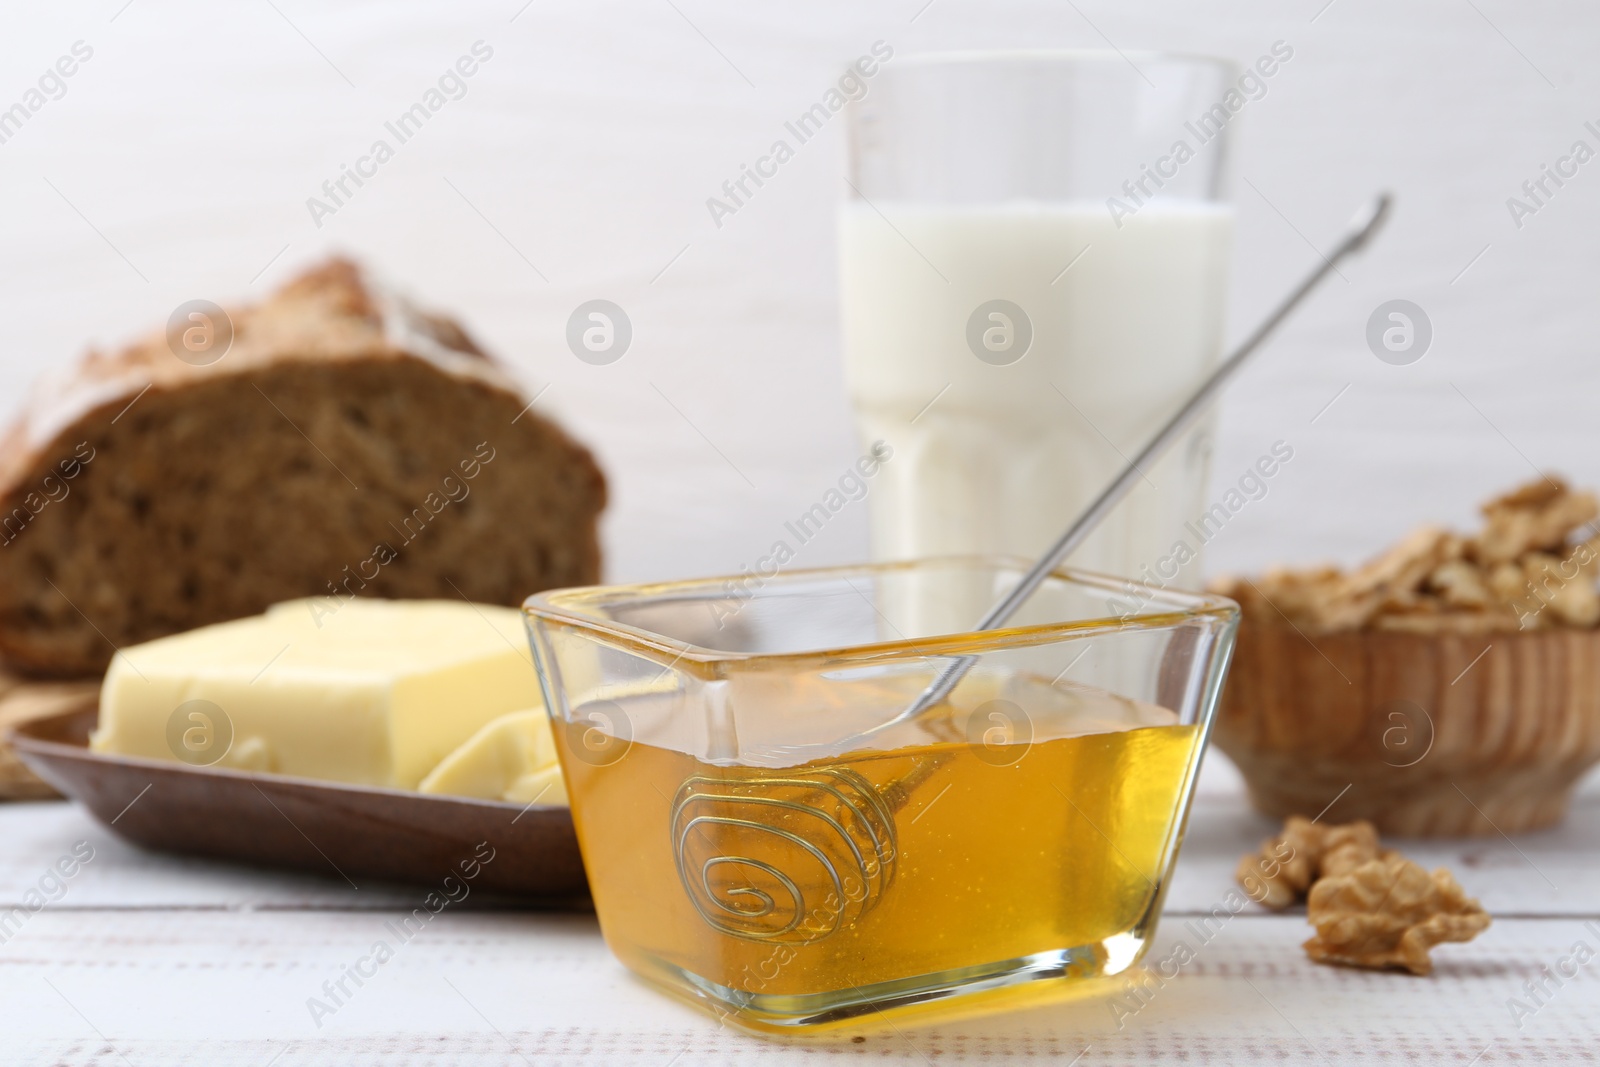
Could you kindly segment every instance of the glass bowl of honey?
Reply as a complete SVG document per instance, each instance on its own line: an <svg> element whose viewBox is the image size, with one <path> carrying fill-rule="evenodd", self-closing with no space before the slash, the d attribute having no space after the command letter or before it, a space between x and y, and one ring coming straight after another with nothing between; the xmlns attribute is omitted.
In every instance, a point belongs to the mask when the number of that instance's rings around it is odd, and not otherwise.
<svg viewBox="0 0 1600 1067"><path fill-rule="evenodd" d="M1190 799L1232 647L1238 612L1232 601L1061 569L1000 629L972 633L970 625L1028 569L1021 559L958 557L668 583L571 589L531 596L524 608L601 930L612 952L635 973L750 1030L795 1033L876 1021L882 1013L960 1015L1049 998L1130 968L1150 944L1182 837ZM918 696L954 661L970 666L948 697L912 715Z"/></svg>

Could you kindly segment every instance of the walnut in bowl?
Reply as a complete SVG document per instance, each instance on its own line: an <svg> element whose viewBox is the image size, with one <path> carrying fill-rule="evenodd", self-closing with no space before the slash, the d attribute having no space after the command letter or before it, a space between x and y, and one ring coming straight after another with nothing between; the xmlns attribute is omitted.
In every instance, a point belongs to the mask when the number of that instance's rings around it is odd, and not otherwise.
<svg viewBox="0 0 1600 1067"><path fill-rule="evenodd" d="M1592 493L1572 491L1558 479L1548 477L1484 505L1485 528L1471 538L1430 527L1418 530L1383 555L1356 569L1274 570L1257 579L1227 579L1213 585L1244 607L1236 652L1215 730L1215 742L1240 766L1257 809L1276 817L1322 809L1338 796L1337 819L1368 819L1386 833L1416 836L1490 835L1545 827L1563 818L1576 783L1600 758L1600 598L1600 537L1593 536L1600 505Z"/></svg>

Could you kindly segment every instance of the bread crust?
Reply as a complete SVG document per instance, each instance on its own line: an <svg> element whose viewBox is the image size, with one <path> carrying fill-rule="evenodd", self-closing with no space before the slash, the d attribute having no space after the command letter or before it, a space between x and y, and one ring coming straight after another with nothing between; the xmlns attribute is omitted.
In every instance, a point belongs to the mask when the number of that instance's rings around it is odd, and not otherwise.
<svg viewBox="0 0 1600 1067"><path fill-rule="evenodd" d="M191 365L169 351L164 330L111 355L91 353L71 377L40 394L0 441L0 659L17 672L66 678L99 672L122 645L259 610L275 600L325 595L456 596L511 605L544 587L595 583L601 574L598 517L606 501L606 481L591 453L552 421L533 412L517 383L452 320L420 312L371 285L354 263L335 258L292 281L261 305L230 310L234 339L224 358L208 366ZM401 559L369 580L349 578L376 541L393 542ZM398 539L436 514L420 506L424 497L454 511L406 552ZM139 536L153 499L153 517L198 543L186 546ZM212 557L227 556L230 539L257 544L257 553L229 576ZM502 464L474 485L465 477L481 438ZM116 525L143 554L127 559L105 524ZM430 489L443 477L454 477L462 502ZM285 531L281 544L261 531L274 522ZM255 514L269 502L292 514ZM172 584L178 571L198 592ZM315 493L321 480L340 489Z"/></svg>

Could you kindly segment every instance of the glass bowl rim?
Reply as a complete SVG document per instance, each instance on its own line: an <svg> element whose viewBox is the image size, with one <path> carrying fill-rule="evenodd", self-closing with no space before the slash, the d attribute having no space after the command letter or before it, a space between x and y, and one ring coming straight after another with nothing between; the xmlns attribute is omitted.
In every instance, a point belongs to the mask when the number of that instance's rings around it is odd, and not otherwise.
<svg viewBox="0 0 1600 1067"><path fill-rule="evenodd" d="M754 652L713 649L577 610L571 605L600 603L623 596L664 600L685 599L694 590L728 598L727 583L749 581L747 574L641 583L605 584L548 590L528 596L521 605L525 621L550 623L582 632L599 641L653 659L670 657L670 664L704 666L733 663L747 667L775 665L790 667L807 663L878 662L943 655L974 654L1047 644L1106 633L1171 628L1186 620L1208 618L1227 626L1236 625L1241 611L1235 601L1217 594L1168 589L1145 582L1066 567L1052 569L1050 577L1071 584L1124 595L1129 589L1149 591L1150 601L1178 601L1170 609L992 629L779 652ZM863 576L963 564L1025 572L1034 562L1011 556L962 554L925 557L907 560L786 569L766 581L767 586L803 578ZM749 599L761 598L759 589Z"/></svg>

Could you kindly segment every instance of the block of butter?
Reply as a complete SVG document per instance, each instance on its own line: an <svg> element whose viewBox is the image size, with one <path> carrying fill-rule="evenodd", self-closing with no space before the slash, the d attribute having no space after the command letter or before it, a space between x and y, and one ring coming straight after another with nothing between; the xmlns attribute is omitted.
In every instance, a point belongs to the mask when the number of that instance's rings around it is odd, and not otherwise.
<svg viewBox="0 0 1600 1067"><path fill-rule="evenodd" d="M489 722L509 712L540 705L538 683L518 610L450 601L390 601L355 598L329 614L323 601L291 601L271 607L265 614L206 627L126 648L115 657L102 686L99 727L90 742L94 751L397 788L414 789L431 770Z"/></svg>
<svg viewBox="0 0 1600 1067"><path fill-rule="evenodd" d="M568 801L548 717L542 707L501 716L482 728L457 750L448 756L420 783L419 792L535 804L566 805Z"/></svg>

